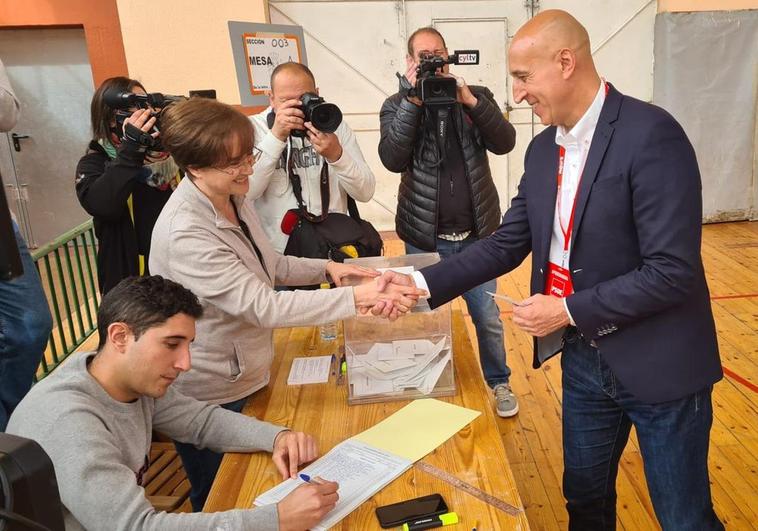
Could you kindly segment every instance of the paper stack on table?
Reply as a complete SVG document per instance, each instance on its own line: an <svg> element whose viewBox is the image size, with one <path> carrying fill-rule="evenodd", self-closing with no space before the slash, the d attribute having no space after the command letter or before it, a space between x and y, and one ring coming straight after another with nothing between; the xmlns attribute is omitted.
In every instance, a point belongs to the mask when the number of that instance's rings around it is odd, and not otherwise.
<svg viewBox="0 0 758 531"><path fill-rule="evenodd" d="M288 385L295 385L319 383L323 383L328 381L332 360L332 356L316 356L308 357L294 358L291 367L287 382Z"/></svg>
<svg viewBox="0 0 758 531"><path fill-rule="evenodd" d="M366 354L358 355L351 352L348 355L349 382L353 386L353 396L362 396L400 391L410 388L416 388L424 394L430 394L451 358L450 347L446 345L448 337L444 336L435 343L427 339L396 340L389 343L375 343Z"/></svg>
<svg viewBox="0 0 758 531"><path fill-rule="evenodd" d="M313 477L339 482L339 499L335 508L327 514L319 524L311 529L315 531L324 531L339 522L365 501L409 468L417 461L439 446L478 416L479 412L435 399L421 399L411 403L373 427L339 444L326 454L300 472ZM303 484L302 480L287 479L282 483L259 496L254 500L254 505L259 506L277 503L296 488Z"/></svg>

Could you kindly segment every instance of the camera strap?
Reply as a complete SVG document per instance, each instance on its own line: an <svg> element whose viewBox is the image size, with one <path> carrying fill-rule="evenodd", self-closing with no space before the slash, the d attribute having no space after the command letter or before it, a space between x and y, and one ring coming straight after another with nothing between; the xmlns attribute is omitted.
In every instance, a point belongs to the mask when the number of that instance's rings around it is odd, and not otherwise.
<svg viewBox="0 0 758 531"><path fill-rule="evenodd" d="M156 139L149 133L143 131L129 122L127 122L124 131L124 138L138 145L141 152L145 152L148 148L153 147L156 143Z"/></svg>
<svg viewBox="0 0 758 531"><path fill-rule="evenodd" d="M292 185L294 194L299 207L300 215L309 221L315 223L323 222L329 214L330 193L329 180L329 170L328 163L324 159L320 174L320 189L322 212L319 217L309 212L302 196L302 184L300 176L294 171L294 158L288 155L287 160L287 168L289 179ZM362 221L354 198L349 194L347 194L347 206L349 216L358 222Z"/></svg>
<svg viewBox="0 0 758 531"><path fill-rule="evenodd" d="M447 158L447 136L451 118L450 107L444 106L436 109L435 134L438 154L439 156L437 161L433 166L438 166L444 163Z"/></svg>
<svg viewBox="0 0 758 531"><path fill-rule="evenodd" d="M328 165L325 158L322 165L319 179L322 210L320 217L309 212L302 196L302 184L300 176L294 171L294 157L288 155L287 160L287 170L288 176L293 188L293 192L297 201L301 216L311 222L317 223L323 221L328 215L330 196L330 192L328 170ZM291 150L291 137L290 139L289 149Z"/></svg>

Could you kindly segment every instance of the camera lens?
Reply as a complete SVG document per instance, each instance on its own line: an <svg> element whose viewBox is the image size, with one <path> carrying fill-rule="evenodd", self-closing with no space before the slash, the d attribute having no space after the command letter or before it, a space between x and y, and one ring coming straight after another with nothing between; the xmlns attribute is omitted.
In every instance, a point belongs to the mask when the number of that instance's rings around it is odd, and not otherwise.
<svg viewBox="0 0 758 531"><path fill-rule="evenodd" d="M329 103L322 103L314 106L310 111L310 120L316 128L323 132L330 133L334 132L338 127L342 120L342 113L336 105Z"/></svg>

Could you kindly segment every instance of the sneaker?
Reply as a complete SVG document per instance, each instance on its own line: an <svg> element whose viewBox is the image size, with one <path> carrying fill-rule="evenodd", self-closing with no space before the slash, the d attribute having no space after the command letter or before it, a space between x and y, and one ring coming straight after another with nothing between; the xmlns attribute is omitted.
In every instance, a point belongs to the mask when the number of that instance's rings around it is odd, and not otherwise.
<svg viewBox="0 0 758 531"><path fill-rule="evenodd" d="M514 416L518 413L519 409L518 401L511 389L508 383L496 385L493 390L496 403L496 411L499 416L506 418Z"/></svg>

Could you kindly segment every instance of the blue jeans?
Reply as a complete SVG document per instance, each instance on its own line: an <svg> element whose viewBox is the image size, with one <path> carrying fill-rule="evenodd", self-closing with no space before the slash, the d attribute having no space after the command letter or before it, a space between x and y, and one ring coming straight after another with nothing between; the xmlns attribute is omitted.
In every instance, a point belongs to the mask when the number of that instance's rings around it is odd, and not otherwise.
<svg viewBox="0 0 758 531"><path fill-rule="evenodd" d="M8 281L0 281L0 431L4 431L11 413L32 386L34 376L43 354L52 329L52 321L48 305L38 273L25 242L19 233L14 221L13 226L20 254L24 272L21 276Z"/></svg>
<svg viewBox="0 0 758 531"><path fill-rule="evenodd" d="M502 322L500 318L500 312L492 297L484 292L489 291L495 293L497 289L497 282L495 278L464 293L463 297L476 330L480 361L485 380L490 388L494 388L497 384L508 383L511 372L507 365ZM442 260L461 252L478 240L472 235L461 241L450 241L442 239L437 239L437 250ZM405 242L406 254L417 254L425 252Z"/></svg>
<svg viewBox="0 0 758 531"><path fill-rule="evenodd" d="M564 475L563 486L569 517L569 531L614 530L616 526L616 481L620 457L627 443L631 427L635 427L644 463L645 477L658 521L664 530L699 531L725 529L713 511L707 462L710 430L713 417L710 387L678 400L655 404L643 403L630 394L616 378L599 351L586 343L573 329L567 332L562 358Z"/></svg>
<svg viewBox="0 0 758 531"><path fill-rule="evenodd" d="M200 449L191 444L173 441L191 485L190 500L194 512L201 512L209 493L224 454L207 449ZM248 397L233 402L219 405L223 408L240 414Z"/></svg>

